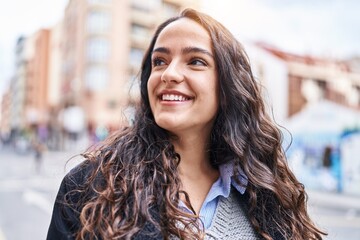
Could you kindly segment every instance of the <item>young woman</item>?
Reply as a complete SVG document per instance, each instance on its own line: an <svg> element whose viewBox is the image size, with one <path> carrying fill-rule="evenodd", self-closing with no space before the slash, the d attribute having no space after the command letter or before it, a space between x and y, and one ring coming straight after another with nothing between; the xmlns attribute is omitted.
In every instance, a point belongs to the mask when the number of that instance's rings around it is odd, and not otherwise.
<svg viewBox="0 0 360 240"><path fill-rule="evenodd" d="M63 180L56 201L47 239L284 239L322 239L323 232L318 229L309 218L306 207L306 195L303 185L298 182L288 167L281 145L281 133L266 112L259 88L254 78L245 52L241 45L226 28L209 16L188 8L178 17L169 19L159 26L144 57L141 70L141 98L133 126L120 130L106 140L99 149L83 154L85 161L70 172Z"/></svg>

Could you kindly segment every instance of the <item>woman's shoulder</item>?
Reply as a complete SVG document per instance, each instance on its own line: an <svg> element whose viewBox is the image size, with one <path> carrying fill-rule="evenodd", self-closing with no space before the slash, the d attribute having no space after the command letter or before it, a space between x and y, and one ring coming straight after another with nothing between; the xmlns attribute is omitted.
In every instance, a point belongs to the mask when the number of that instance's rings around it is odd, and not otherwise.
<svg viewBox="0 0 360 240"><path fill-rule="evenodd" d="M87 160L84 160L72 168L63 178L61 182L58 194L58 199L66 200L66 202L70 202L74 203L84 197L84 194L88 195L91 183L92 176L94 173L94 169L96 168L96 164L91 162Z"/></svg>
<svg viewBox="0 0 360 240"><path fill-rule="evenodd" d="M88 195L89 191L84 191L84 187L87 183L87 179L91 174L93 166L88 161L84 160L71 169L63 178L58 191L55 202L52 215L51 222L49 227L47 239L73 239L73 233L77 232L79 228L79 221L80 213L84 204L91 195Z"/></svg>
<svg viewBox="0 0 360 240"><path fill-rule="evenodd" d="M67 184L80 185L85 183L89 178L94 171L94 168L95 170L97 164L95 162L91 162L88 160L84 160L79 163L70 169L70 171L64 176L63 181Z"/></svg>

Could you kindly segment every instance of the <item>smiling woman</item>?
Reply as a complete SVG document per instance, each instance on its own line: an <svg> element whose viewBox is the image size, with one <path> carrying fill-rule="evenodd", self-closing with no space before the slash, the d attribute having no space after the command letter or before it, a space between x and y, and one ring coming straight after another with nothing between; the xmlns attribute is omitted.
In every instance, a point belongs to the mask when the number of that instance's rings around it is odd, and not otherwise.
<svg viewBox="0 0 360 240"><path fill-rule="evenodd" d="M72 170L64 179L60 187L48 233L48 239L247 239L322 239L323 233L311 222L306 209L306 195L303 185L299 183L288 167L281 143L281 133L266 112L259 88L254 78L245 52L241 45L226 28L209 16L191 9L186 9L177 17L169 19L158 27L142 62L140 81L141 99L133 126L120 130L104 141L102 145L83 154L85 161Z"/></svg>
<svg viewBox="0 0 360 240"><path fill-rule="evenodd" d="M191 19L183 18L169 24L159 35L155 44L151 55L152 63L152 68L147 85L150 104L156 123L161 127L176 135L178 139L191 139L198 144L205 145L209 138L212 126L218 110L219 101L218 94L219 92L217 74L210 36L206 30L199 24Z"/></svg>

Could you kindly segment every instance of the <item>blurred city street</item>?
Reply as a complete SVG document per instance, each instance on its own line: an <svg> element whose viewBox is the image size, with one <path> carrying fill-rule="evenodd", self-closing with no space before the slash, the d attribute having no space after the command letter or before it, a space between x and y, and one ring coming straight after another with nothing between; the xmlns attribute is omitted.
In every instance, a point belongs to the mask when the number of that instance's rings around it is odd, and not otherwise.
<svg viewBox="0 0 360 240"><path fill-rule="evenodd" d="M73 167L78 162L75 158L67 163L67 161L75 154L72 152L44 152L43 161L40 172L37 171L33 153L19 154L9 149L0 149L0 240L16 240L33 239L37 240L46 239L47 228L48 228L54 200L61 180L65 173Z"/></svg>
<svg viewBox="0 0 360 240"><path fill-rule="evenodd" d="M53 152L45 152L40 172L36 172L35 162L33 153L19 154L7 148L0 149L0 240L17 240L30 239L45 239L51 215L53 203L61 180L65 173L69 171L73 166L81 161L81 158L77 157L68 162L70 158L81 151ZM329 193L309 191L309 209L314 221L323 229L330 234L326 239L337 240L355 240L360 239L360 198L352 196L333 193Z"/></svg>

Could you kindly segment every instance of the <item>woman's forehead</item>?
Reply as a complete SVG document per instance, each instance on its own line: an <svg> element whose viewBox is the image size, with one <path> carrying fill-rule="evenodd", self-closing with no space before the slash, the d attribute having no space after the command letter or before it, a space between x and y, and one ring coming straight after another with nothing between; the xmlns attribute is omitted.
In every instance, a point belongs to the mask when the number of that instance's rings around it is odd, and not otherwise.
<svg viewBox="0 0 360 240"><path fill-rule="evenodd" d="M212 42L211 44L211 39L209 34L205 28L195 21L188 18L181 18L166 26L160 33L155 43L154 48L161 47L173 47L181 43L195 44L199 44L211 48Z"/></svg>

